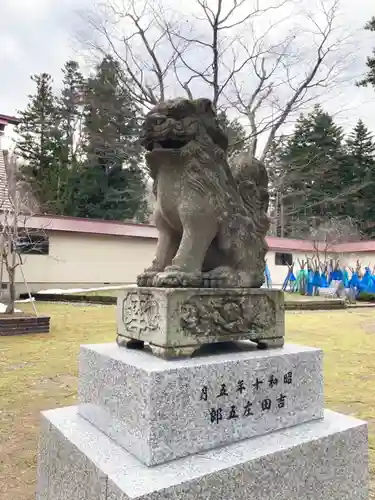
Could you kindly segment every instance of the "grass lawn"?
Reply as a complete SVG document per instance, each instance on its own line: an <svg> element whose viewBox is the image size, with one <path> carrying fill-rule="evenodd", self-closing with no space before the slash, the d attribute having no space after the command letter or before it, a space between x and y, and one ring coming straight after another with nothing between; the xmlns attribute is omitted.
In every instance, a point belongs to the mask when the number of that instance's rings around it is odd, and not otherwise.
<svg viewBox="0 0 375 500"><path fill-rule="evenodd" d="M91 306L37 303L38 313L51 315L52 332L47 335L40 335L13 337L0 337L0 498L6 500L34 500L36 472L35 463L37 446L39 411L75 404L77 377L77 357L80 344L108 342L115 340L115 306ZM325 355L325 383L326 407L362 418L369 421L371 465L372 473L375 478L375 373L374 369L375 349L375 318L373 310L360 309L347 311L287 313L287 341L324 348ZM26 312L31 309L28 303L21 306Z"/></svg>

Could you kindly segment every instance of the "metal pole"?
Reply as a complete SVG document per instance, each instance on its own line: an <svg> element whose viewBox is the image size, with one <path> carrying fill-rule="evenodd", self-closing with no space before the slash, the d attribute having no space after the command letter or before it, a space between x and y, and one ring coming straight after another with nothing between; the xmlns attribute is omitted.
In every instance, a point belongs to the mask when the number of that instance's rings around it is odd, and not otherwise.
<svg viewBox="0 0 375 500"><path fill-rule="evenodd" d="M31 293L23 271L22 262L19 256L18 256L20 260L20 271L21 271L25 286L27 290L27 292L31 301L34 312L37 317L38 315L37 310L35 305L35 301L33 300L32 299Z"/></svg>

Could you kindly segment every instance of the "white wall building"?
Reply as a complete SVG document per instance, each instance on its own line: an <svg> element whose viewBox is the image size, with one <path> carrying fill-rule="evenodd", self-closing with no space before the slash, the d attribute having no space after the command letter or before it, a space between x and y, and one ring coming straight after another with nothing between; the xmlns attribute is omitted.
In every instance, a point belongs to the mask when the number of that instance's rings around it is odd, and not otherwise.
<svg viewBox="0 0 375 500"><path fill-rule="evenodd" d="M55 216L38 216L26 219L26 224L28 236L20 242L23 273L32 291L55 288L83 288L134 283L138 274L152 262L157 240L157 229L153 226L149 225ZM295 262L295 271L299 269L298 260L303 260L314 255L313 243L306 241L271 237L267 237L269 248L267 259L273 285L282 285L288 271L288 264ZM333 245L329 250L332 257L338 256L343 264L355 267L357 259L364 265L375 264L375 241L362 241L362 242ZM26 289L20 267L17 271L17 293L24 293ZM7 278L3 273L3 283Z"/></svg>

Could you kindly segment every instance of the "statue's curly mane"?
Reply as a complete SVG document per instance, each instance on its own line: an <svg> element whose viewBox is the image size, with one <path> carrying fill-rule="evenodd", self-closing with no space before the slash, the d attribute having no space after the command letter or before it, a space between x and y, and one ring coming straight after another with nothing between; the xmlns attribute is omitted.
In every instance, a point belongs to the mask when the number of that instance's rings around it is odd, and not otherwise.
<svg viewBox="0 0 375 500"><path fill-rule="evenodd" d="M210 193L212 197L212 203L216 204L219 210L227 214L228 230L233 238L238 229L237 224L243 224L250 228L252 237L263 240L269 228L269 220L267 216L269 199L268 190L268 177L264 165L256 159L250 159L245 153L229 165L227 157L227 151L223 149L219 145L212 141L212 134L216 126L219 133L223 133L215 115L211 122L210 133L207 133L205 123L194 141L185 147L183 154L186 159L184 174L188 181L191 188L205 194Z"/></svg>

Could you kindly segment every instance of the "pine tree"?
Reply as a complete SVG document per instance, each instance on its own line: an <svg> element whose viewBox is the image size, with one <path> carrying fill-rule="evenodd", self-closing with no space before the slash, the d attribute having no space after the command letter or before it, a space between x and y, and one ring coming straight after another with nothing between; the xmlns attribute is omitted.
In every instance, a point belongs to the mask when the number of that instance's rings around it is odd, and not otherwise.
<svg viewBox="0 0 375 500"><path fill-rule="evenodd" d="M61 155L61 136L58 125L58 117L55 99L52 90L52 80L50 75L46 73L30 77L36 83L36 91L34 95L29 96L29 102L25 110L19 112L20 122L17 128L18 139L16 147L17 154L24 161L20 171L23 179L29 184L41 207L42 212L59 213L59 209L56 194Z"/></svg>
<svg viewBox="0 0 375 500"><path fill-rule="evenodd" d="M61 94L58 101L59 127L62 133L62 137L64 145L64 158L67 163L72 164L77 162L82 152L83 143L82 136L82 125L84 97L84 79L82 73L80 72L79 65L76 61L71 60L66 62L62 71L63 77Z"/></svg>
<svg viewBox="0 0 375 500"><path fill-rule="evenodd" d="M228 147L228 156L232 158L245 149L246 137L246 132L242 124L237 119L231 120L229 119L224 111L218 113L217 117L219 124L227 135L229 144Z"/></svg>
<svg viewBox="0 0 375 500"><path fill-rule="evenodd" d="M335 124L332 117L318 105L307 116L301 115L296 124L294 132L287 142L280 157L281 163L281 174L283 178L283 204L286 221L285 226L285 235L300 235L306 232L312 224L317 225L323 220L341 213L340 194L342 189L340 168L343 157L343 130Z"/></svg>
<svg viewBox="0 0 375 500"><path fill-rule="evenodd" d="M347 146L349 155L362 165L368 165L372 166L374 162L375 158L375 144L373 136L364 123L361 119L359 119L356 126L350 134L347 140Z"/></svg>
<svg viewBox="0 0 375 500"><path fill-rule="evenodd" d="M285 223L284 204L288 191L288 179L286 170L283 161L283 157L287 142L285 137L281 136L273 141L265 159L265 167L266 165L269 181L269 196L270 218L271 222L270 227L270 233L275 236L283 237L285 232Z"/></svg>
<svg viewBox="0 0 375 500"><path fill-rule="evenodd" d="M367 63L368 71L364 79L359 82L358 81L358 86L365 86L372 85L375 89L375 50L374 48L372 55L367 58ZM375 17L374 17L365 25L365 29L370 31L375 32Z"/></svg>
<svg viewBox="0 0 375 500"><path fill-rule="evenodd" d="M76 216L117 220L131 219L135 217L141 221L146 211L144 175L140 167L142 152L138 141L139 133L138 119L139 112L121 83L117 64L107 55L97 68L95 76L89 78L86 84L85 107L85 128L86 142L84 151L87 158L84 166L76 177L73 187L73 197L77 202L71 208Z"/></svg>
<svg viewBox="0 0 375 500"><path fill-rule="evenodd" d="M370 234L367 230L369 225L367 223L375 220L375 203L373 200L373 194L375 183L375 143L372 135L361 119L357 124L347 139L346 143L347 153L346 174L347 176L346 183L354 186L363 185L363 189L359 189L349 197L347 209L350 213L347 214L358 220L363 231Z"/></svg>
<svg viewBox="0 0 375 500"><path fill-rule="evenodd" d="M58 117L61 146L61 151L57 182L56 195L56 203L59 208L59 213L63 215L75 215L76 199L76 187L83 169L84 150L85 138L83 128L84 106L84 94L85 82L77 62L71 60L66 62L62 70L63 76L61 92L57 100L56 109Z"/></svg>

